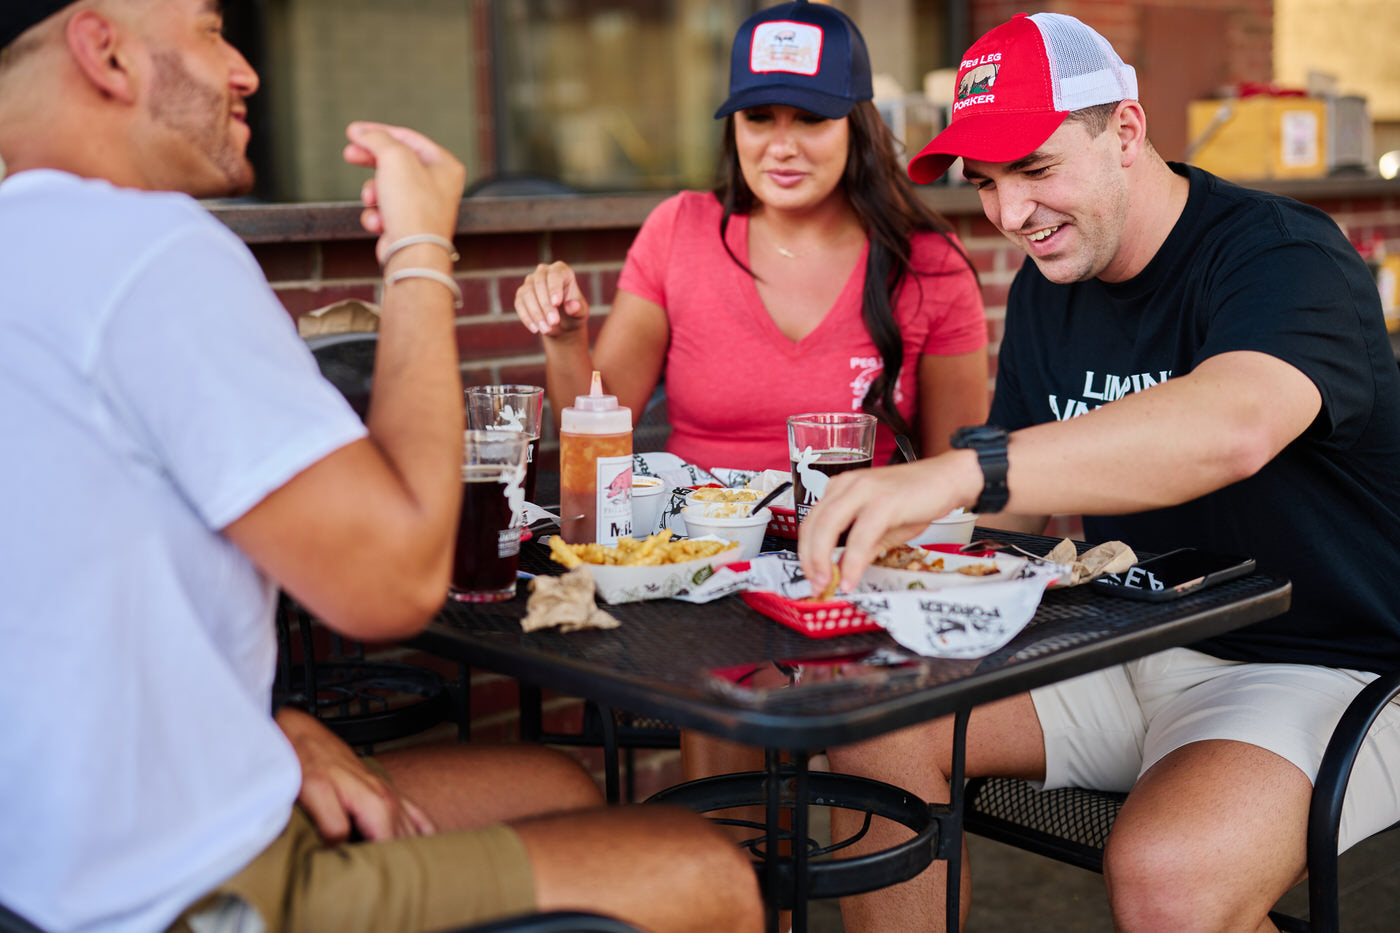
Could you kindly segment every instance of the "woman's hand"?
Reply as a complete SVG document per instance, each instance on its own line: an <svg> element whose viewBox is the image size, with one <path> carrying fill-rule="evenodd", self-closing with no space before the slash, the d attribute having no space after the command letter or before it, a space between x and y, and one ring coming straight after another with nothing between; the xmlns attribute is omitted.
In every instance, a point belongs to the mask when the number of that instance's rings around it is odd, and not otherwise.
<svg viewBox="0 0 1400 933"><path fill-rule="evenodd" d="M392 784L364 764L346 744L315 718L301 711L284 707L276 716L277 723L292 744L301 765L302 785L298 800L311 818L325 841L331 844L344 843L355 828L367 840L384 840L432 834L436 829L422 810L399 794Z"/></svg>
<svg viewBox="0 0 1400 933"><path fill-rule="evenodd" d="M566 263L560 261L547 265L541 264L526 277L515 296L514 308L522 323L533 333L553 337L575 332L585 327L589 312L589 306L580 289L576 274Z"/></svg>

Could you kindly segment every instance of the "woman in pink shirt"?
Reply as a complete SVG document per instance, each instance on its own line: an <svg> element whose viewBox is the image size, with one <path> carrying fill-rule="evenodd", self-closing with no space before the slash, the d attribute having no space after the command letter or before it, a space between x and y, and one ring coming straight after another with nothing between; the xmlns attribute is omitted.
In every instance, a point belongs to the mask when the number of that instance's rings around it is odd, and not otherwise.
<svg viewBox="0 0 1400 933"><path fill-rule="evenodd" d="M725 120L721 183L714 192L682 192L657 205L630 249L615 298L590 354L587 325L590 310L573 270L563 262L539 266L516 291L515 310L528 329L543 336L549 399L556 414L588 390L592 370L601 371L606 388L638 418L663 377L672 429L667 450L703 468L789 469L785 418L804 411L869 411L879 418L875 463L891 458L896 434L907 434L927 455L945 450L955 428L985 421L988 404L987 334L979 285L970 261L945 220L922 204L896 157L892 137L873 104L868 54L854 23L830 6L797 2L763 10L741 26L732 53L730 96L715 116Z"/></svg>

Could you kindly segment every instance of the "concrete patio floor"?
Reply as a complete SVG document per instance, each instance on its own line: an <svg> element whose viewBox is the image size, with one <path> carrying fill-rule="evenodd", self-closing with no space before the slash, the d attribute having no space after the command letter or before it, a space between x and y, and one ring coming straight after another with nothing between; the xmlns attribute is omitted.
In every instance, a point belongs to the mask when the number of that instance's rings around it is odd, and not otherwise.
<svg viewBox="0 0 1400 933"><path fill-rule="evenodd" d="M976 836L968 836L974 876L972 910L965 928L968 933L1047 933L1112 933L1113 925L1099 875ZM1342 855L1340 865L1342 929L1350 933L1393 933L1400 925L1396 915L1400 902L1400 832L1391 831L1365 841ZM845 933L835 902L814 902L809 920L809 933ZM1281 906L1286 912L1306 916L1306 887L1300 886L1286 896Z"/></svg>

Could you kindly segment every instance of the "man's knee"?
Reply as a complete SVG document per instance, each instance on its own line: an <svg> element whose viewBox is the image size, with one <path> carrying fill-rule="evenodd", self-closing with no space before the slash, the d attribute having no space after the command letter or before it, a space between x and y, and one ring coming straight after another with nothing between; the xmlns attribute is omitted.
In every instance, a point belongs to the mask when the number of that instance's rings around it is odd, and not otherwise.
<svg viewBox="0 0 1400 933"><path fill-rule="evenodd" d="M1143 826L1115 825L1104 851L1104 877L1116 928L1126 931L1175 929L1224 930L1252 930L1266 915L1274 899L1261 878L1239 869L1240 851L1220 841L1195 837L1189 832Z"/></svg>
<svg viewBox="0 0 1400 933"><path fill-rule="evenodd" d="M537 774L548 775L556 797L557 809L564 811L581 809L603 805L605 801L598 784L581 763L566 753L553 748L540 746L530 748L536 756L536 761L532 763L532 768L538 768Z"/></svg>

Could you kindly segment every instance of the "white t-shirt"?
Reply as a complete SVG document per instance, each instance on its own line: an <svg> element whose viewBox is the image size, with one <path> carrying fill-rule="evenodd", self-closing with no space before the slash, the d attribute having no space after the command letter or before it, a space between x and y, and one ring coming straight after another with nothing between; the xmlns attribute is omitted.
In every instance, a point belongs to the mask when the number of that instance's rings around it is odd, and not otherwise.
<svg viewBox="0 0 1400 933"><path fill-rule="evenodd" d="M274 587L219 531L298 472L365 433L359 419L319 371L250 253L240 241L188 196L131 191L53 171L23 172L0 183L0 597L0 900L52 932L162 930L184 907L252 859L284 826L301 781L296 757L268 714L275 662Z"/></svg>

